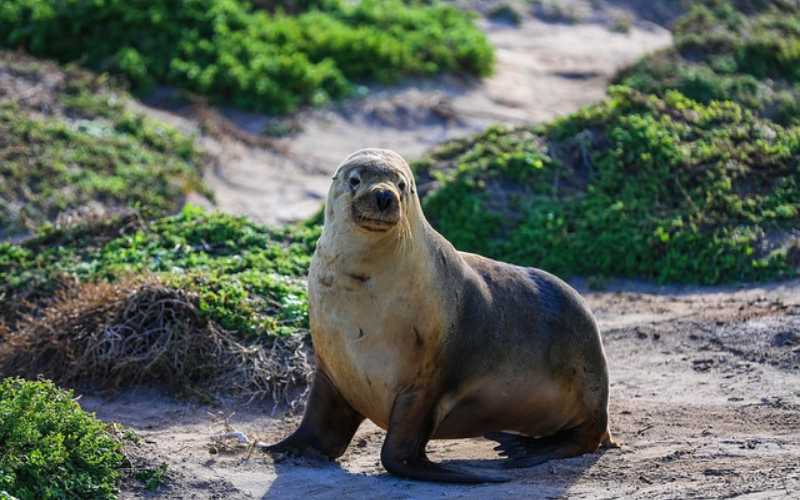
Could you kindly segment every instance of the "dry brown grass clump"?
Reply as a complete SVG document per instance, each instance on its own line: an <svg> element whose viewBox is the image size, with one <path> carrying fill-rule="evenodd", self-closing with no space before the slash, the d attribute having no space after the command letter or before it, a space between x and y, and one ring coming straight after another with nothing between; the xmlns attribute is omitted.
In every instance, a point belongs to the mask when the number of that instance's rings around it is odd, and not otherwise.
<svg viewBox="0 0 800 500"><path fill-rule="evenodd" d="M293 387L306 385L311 368L308 358L309 347L300 335L260 338L247 343L200 316L196 303L197 297L188 292L166 286L157 279L152 277L112 283L87 283L65 290L37 317L23 320L15 330L6 334L4 343L0 344L0 369L3 375L44 376L65 384L84 384L109 389L143 383L155 383L182 392L212 394L221 393L289 402L288 391Z"/></svg>

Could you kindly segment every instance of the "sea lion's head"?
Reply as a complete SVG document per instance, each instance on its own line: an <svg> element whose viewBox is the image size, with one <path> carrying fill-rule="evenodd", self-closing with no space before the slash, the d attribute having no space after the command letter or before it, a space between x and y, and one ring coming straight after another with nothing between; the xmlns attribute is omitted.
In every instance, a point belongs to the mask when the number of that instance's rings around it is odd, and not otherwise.
<svg viewBox="0 0 800 500"><path fill-rule="evenodd" d="M417 209L416 187L411 169L403 158L393 151L382 149L362 149L348 156L336 171L329 193L326 209L326 224L335 220L339 223L347 222L360 232L376 235L385 234L401 228L408 228L409 211Z"/></svg>

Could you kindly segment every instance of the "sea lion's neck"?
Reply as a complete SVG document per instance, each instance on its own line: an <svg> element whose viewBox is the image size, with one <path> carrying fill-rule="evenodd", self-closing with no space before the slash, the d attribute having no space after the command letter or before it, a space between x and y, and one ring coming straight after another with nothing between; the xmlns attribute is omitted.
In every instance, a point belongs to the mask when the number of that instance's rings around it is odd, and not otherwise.
<svg viewBox="0 0 800 500"><path fill-rule="evenodd" d="M410 272L425 264L424 226L419 225L405 224L401 223L384 234L371 234L357 229L348 221L332 221L324 228L317 246L317 258L322 260L322 264L334 270L368 275L377 270L400 267Z"/></svg>

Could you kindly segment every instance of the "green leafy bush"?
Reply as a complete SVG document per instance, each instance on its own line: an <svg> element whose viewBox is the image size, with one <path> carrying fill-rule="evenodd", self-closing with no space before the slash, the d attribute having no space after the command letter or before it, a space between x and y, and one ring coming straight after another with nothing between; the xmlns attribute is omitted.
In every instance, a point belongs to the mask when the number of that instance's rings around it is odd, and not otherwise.
<svg viewBox="0 0 800 500"><path fill-rule="evenodd" d="M30 117L11 104L0 104L0 184L0 194L4 201L0 208L0 231L10 232L54 219L62 212L94 202L109 208L142 207L157 213L167 213L177 210L185 193L203 189L197 168L198 158L190 139L172 130L131 114L124 114L112 122L94 122L76 126L63 120Z"/></svg>
<svg viewBox="0 0 800 500"><path fill-rule="evenodd" d="M460 249L478 252L512 262L538 266L560 274L644 277L661 281L712 283L770 278L797 273L797 249L785 244L800 221L800 127L786 128L755 116L735 103L714 101L706 106L669 90L663 98L645 95L626 87L615 87L608 100L543 127L511 130L493 128L475 138L443 145L415 166L423 180L433 180L424 200L424 208L434 224Z"/></svg>
<svg viewBox="0 0 800 500"><path fill-rule="evenodd" d="M213 213L189 206L177 215L146 222L134 215L89 221L68 226L44 227L38 236L20 244L0 243L0 339L0 375L34 376L40 374L64 384L80 383L109 390L137 383L156 383L185 396L208 398L219 392L291 403L291 390L308 382L308 305L305 276L320 227L314 223L275 230L253 224L242 218Z"/></svg>
<svg viewBox="0 0 800 500"><path fill-rule="evenodd" d="M307 103L319 103L348 94L353 81L370 79L388 82L407 75L458 71L483 76L490 71L493 59L491 47L466 13L445 5L406 4L400 0L364 0L354 4L343 0L326 0L296 16L258 11L244 0L162 0L147 2L108 0L102 2L33 0L6 0L0 7L0 44L64 62L78 61L92 69L125 75L138 89L146 89L157 83L170 84L245 108L273 112L285 112Z"/></svg>
<svg viewBox="0 0 800 500"><path fill-rule="evenodd" d="M207 193L200 176L204 161L192 138L168 126L128 110L124 106L126 95L108 82L106 78L73 68L65 68L0 51L0 69L14 81L5 86L7 94L0 100L0 238L31 230L42 223L55 220L61 214L91 207L92 212L114 211L122 208L137 207L152 215L172 213L179 209L186 194L191 191ZM15 93L18 88L46 88L23 99Z"/></svg>
<svg viewBox="0 0 800 500"><path fill-rule="evenodd" d="M274 230L254 224L243 218L208 212L188 205L178 214L135 227L129 220L119 218L106 222L106 226L77 226L66 229L44 228L40 236L19 245L0 242L0 317L13 326L23 312L37 310L36 305L46 303L65 282L102 280L113 281L129 275L156 274L166 284L198 295L200 315L245 338L262 335L286 335L307 329L307 296L304 279L319 229L316 225L303 225ZM33 304L33 309L25 309L24 304Z"/></svg>
<svg viewBox="0 0 800 500"><path fill-rule="evenodd" d="M136 475L136 479L143 483L144 489L151 492L157 491L166 481L168 470L168 466L165 462L156 467L148 468L139 471Z"/></svg>
<svg viewBox="0 0 800 500"><path fill-rule="evenodd" d="M16 378L6 378L0 382L0 489L20 499L91 498L115 498L116 485L123 459L118 441L108 434L103 423L81 409L74 400L72 392L59 389L49 381L28 381Z"/></svg>
<svg viewBox="0 0 800 500"><path fill-rule="evenodd" d="M686 96L705 104L713 100L732 100L764 117L784 125L800 124L800 118L796 111L800 108L800 7L797 3L780 0L742 1L707 0L703 2L694 2L688 13L675 24L674 31L675 44L673 48L646 58L618 75L617 82L645 92L663 96L668 90L679 90Z"/></svg>
<svg viewBox="0 0 800 500"><path fill-rule="evenodd" d="M797 112L800 108L800 10L795 3L776 0L730 2L711 0L693 3L692 9L675 24L675 47L645 58L618 76L623 85L610 88L610 99L545 126L510 130L494 128L474 138L446 143L417 163L426 211L434 223L459 248L568 275L644 277L665 281L713 283L771 278L797 274L800 264L800 130Z"/></svg>

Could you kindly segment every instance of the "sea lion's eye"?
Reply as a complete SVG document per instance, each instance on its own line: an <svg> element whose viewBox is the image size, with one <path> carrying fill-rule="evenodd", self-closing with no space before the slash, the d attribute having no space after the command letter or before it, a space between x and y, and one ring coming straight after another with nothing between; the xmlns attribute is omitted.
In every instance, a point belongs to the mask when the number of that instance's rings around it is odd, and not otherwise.
<svg viewBox="0 0 800 500"><path fill-rule="evenodd" d="M398 187L401 192L404 192L406 187L406 183L404 181L400 181L398 184Z"/></svg>
<svg viewBox="0 0 800 500"><path fill-rule="evenodd" d="M359 178L354 176L349 179L350 186L353 188L357 187L360 183L360 179Z"/></svg>

